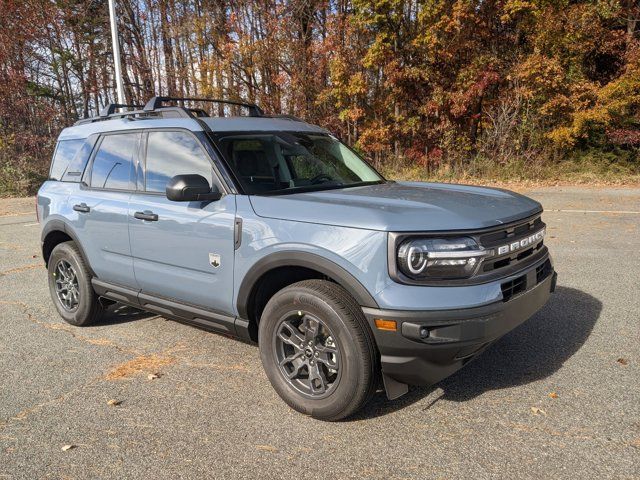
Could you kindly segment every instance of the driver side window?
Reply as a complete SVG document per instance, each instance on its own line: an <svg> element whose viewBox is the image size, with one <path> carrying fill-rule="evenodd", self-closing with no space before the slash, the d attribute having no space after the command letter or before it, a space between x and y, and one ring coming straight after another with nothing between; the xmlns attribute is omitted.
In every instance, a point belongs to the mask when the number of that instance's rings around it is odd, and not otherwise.
<svg viewBox="0 0 640 480"><path fill-rule="evenodd" d="M147 192L165 192L167 183L173 176L181 174L198 174L202 176L212 185L213 181L213 172L210 159L197 140L191 134L181 131L153 131L148 133L146 153L146 162L145 185Z"/></svg>

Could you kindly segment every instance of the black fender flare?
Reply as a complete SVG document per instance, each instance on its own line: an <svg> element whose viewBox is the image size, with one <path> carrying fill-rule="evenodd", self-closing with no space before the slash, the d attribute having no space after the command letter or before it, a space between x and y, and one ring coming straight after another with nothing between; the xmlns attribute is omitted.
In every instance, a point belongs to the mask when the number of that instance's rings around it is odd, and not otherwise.
<svg viewBox="0 0 640 480"><path fill-rule="evenodd" d="M378 304L373 297L357 278L341 266L326 258L313 253L294 251L279 251L268 255L262 258L253 265L246 274L241 282L237 297L236 305L240 318L249 319L248 310L250 298L259 279L270 270L281 267L303 267L317 271L330 278L348 291L360 305L364 307L377 308Z"/></svg>
<svg viewBox="0 0 640 480"><path fill-rule="evenodd" d="M70 237L74 242L80 251L86 264L88 267L92 276L95 277L95 274L92 269L87 256L82 245L78 239L78 237L73 228L66 222L60 219L51 219L44 224L41 233L41 249L44 261L47 266L48 262L45 255L44 247L47 236L51 233L57 231L61 231Z"/></svg>

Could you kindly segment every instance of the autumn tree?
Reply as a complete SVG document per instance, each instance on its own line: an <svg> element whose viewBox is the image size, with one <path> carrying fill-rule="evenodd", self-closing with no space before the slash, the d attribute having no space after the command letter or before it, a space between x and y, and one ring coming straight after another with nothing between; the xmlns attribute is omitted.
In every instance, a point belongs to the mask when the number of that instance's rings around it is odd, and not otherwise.
<svg viewBox="0 0 640 480"><path fill-rule="evenodd" d="M638 166L640 142L640 3L631 0L116 0L126 102L140 105L154 95L204 96L255 101L271 113L296 115L329 128L383 170L409 168L425 177L436 171L471 171L479 163L494 171L512 164L528 166L563 162L580 155ZM107 0L0 0L0 192L32 192L45 177L56 134L79 118L97 114L101 107L116 100ZM202 104L214 115L241 114L240 109Z"/></svg>

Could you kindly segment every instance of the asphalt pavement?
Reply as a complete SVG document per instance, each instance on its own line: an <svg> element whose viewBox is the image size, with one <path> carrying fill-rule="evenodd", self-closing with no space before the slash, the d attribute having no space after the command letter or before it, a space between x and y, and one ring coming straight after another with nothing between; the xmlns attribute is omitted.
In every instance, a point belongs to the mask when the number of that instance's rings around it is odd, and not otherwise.
<svg viewBox="0 0 640 480"><path fill-rule="evenodd" d="M331 478L429 479L434 478L640 478L640 189L557 187L525 191L544 204L547 238L559 274L558 289L546 307L458 373L432 388L412 388L406 397L389 402L381 392L358 416L346 422L324 423L299 415L278 398L263 372L256 346L127 308L114 309L95 327L78 328L62 323L51 302L39 246L39 228L33 212L34 199L0 200L0 478L23 479L46 478L280 478L284 479Z"/></svg>

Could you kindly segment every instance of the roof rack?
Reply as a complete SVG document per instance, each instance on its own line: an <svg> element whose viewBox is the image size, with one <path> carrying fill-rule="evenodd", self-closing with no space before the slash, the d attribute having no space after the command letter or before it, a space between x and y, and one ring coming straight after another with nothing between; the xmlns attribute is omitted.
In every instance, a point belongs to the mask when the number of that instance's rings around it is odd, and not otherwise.
<svg viewBox="0 0 640 480"><path fill-rule="evenodd" d="M99 112L99 117L107 117L115 113L118 108L142 108L142 105L128 104L124 104L110 103Z"/></svg>
<svg viewBox="0 0 640 480"><path fill-rule="evenodd" d="M146 111L142 109L111 113L107 113L109 107L105 107L98 116L77 120L74 125L80 125L120 118L128 118L132 120L139 119L139 120L151 118L165 118L169 117L194 118L206 116L206 112L195 109L189 109L181 107L163 107L156 111Z"/></svg>
<svg viewBox="0 0 640 480"><path fill-rule="evenodd" d="M118 118L128 118L132 120L138 119L178 117L187 118L193 118L197 119L210 116L205 110L198 108L190 108L184 107L184 102L190 101L216 103L234 105L249 109L249 116L256 117L265 116L261 108L254 104L235 101L214 99L198 98L164 97L156 96L148 101L144 106L132 104L119 104L115 103L109 104L102 109L97 116L78 120L74 125L80 125ZM183 106L163 105L166 102L182 102ZM135 109L119 112L115 111L120 108L131 108Z"/></svg>
<svg viewBox="0 0 640 480"><path fill-rule="evenodd" d="M249 116L256 117L264 116L263 110L255 104L229 100L201 98L187 97L171 97L155 96L148 101L143 110L147 112L154 111L163 107L163 103L168 102L182 102L184 105L184 101L204 102L213 103L233 105L248 108Z"/></svg>

